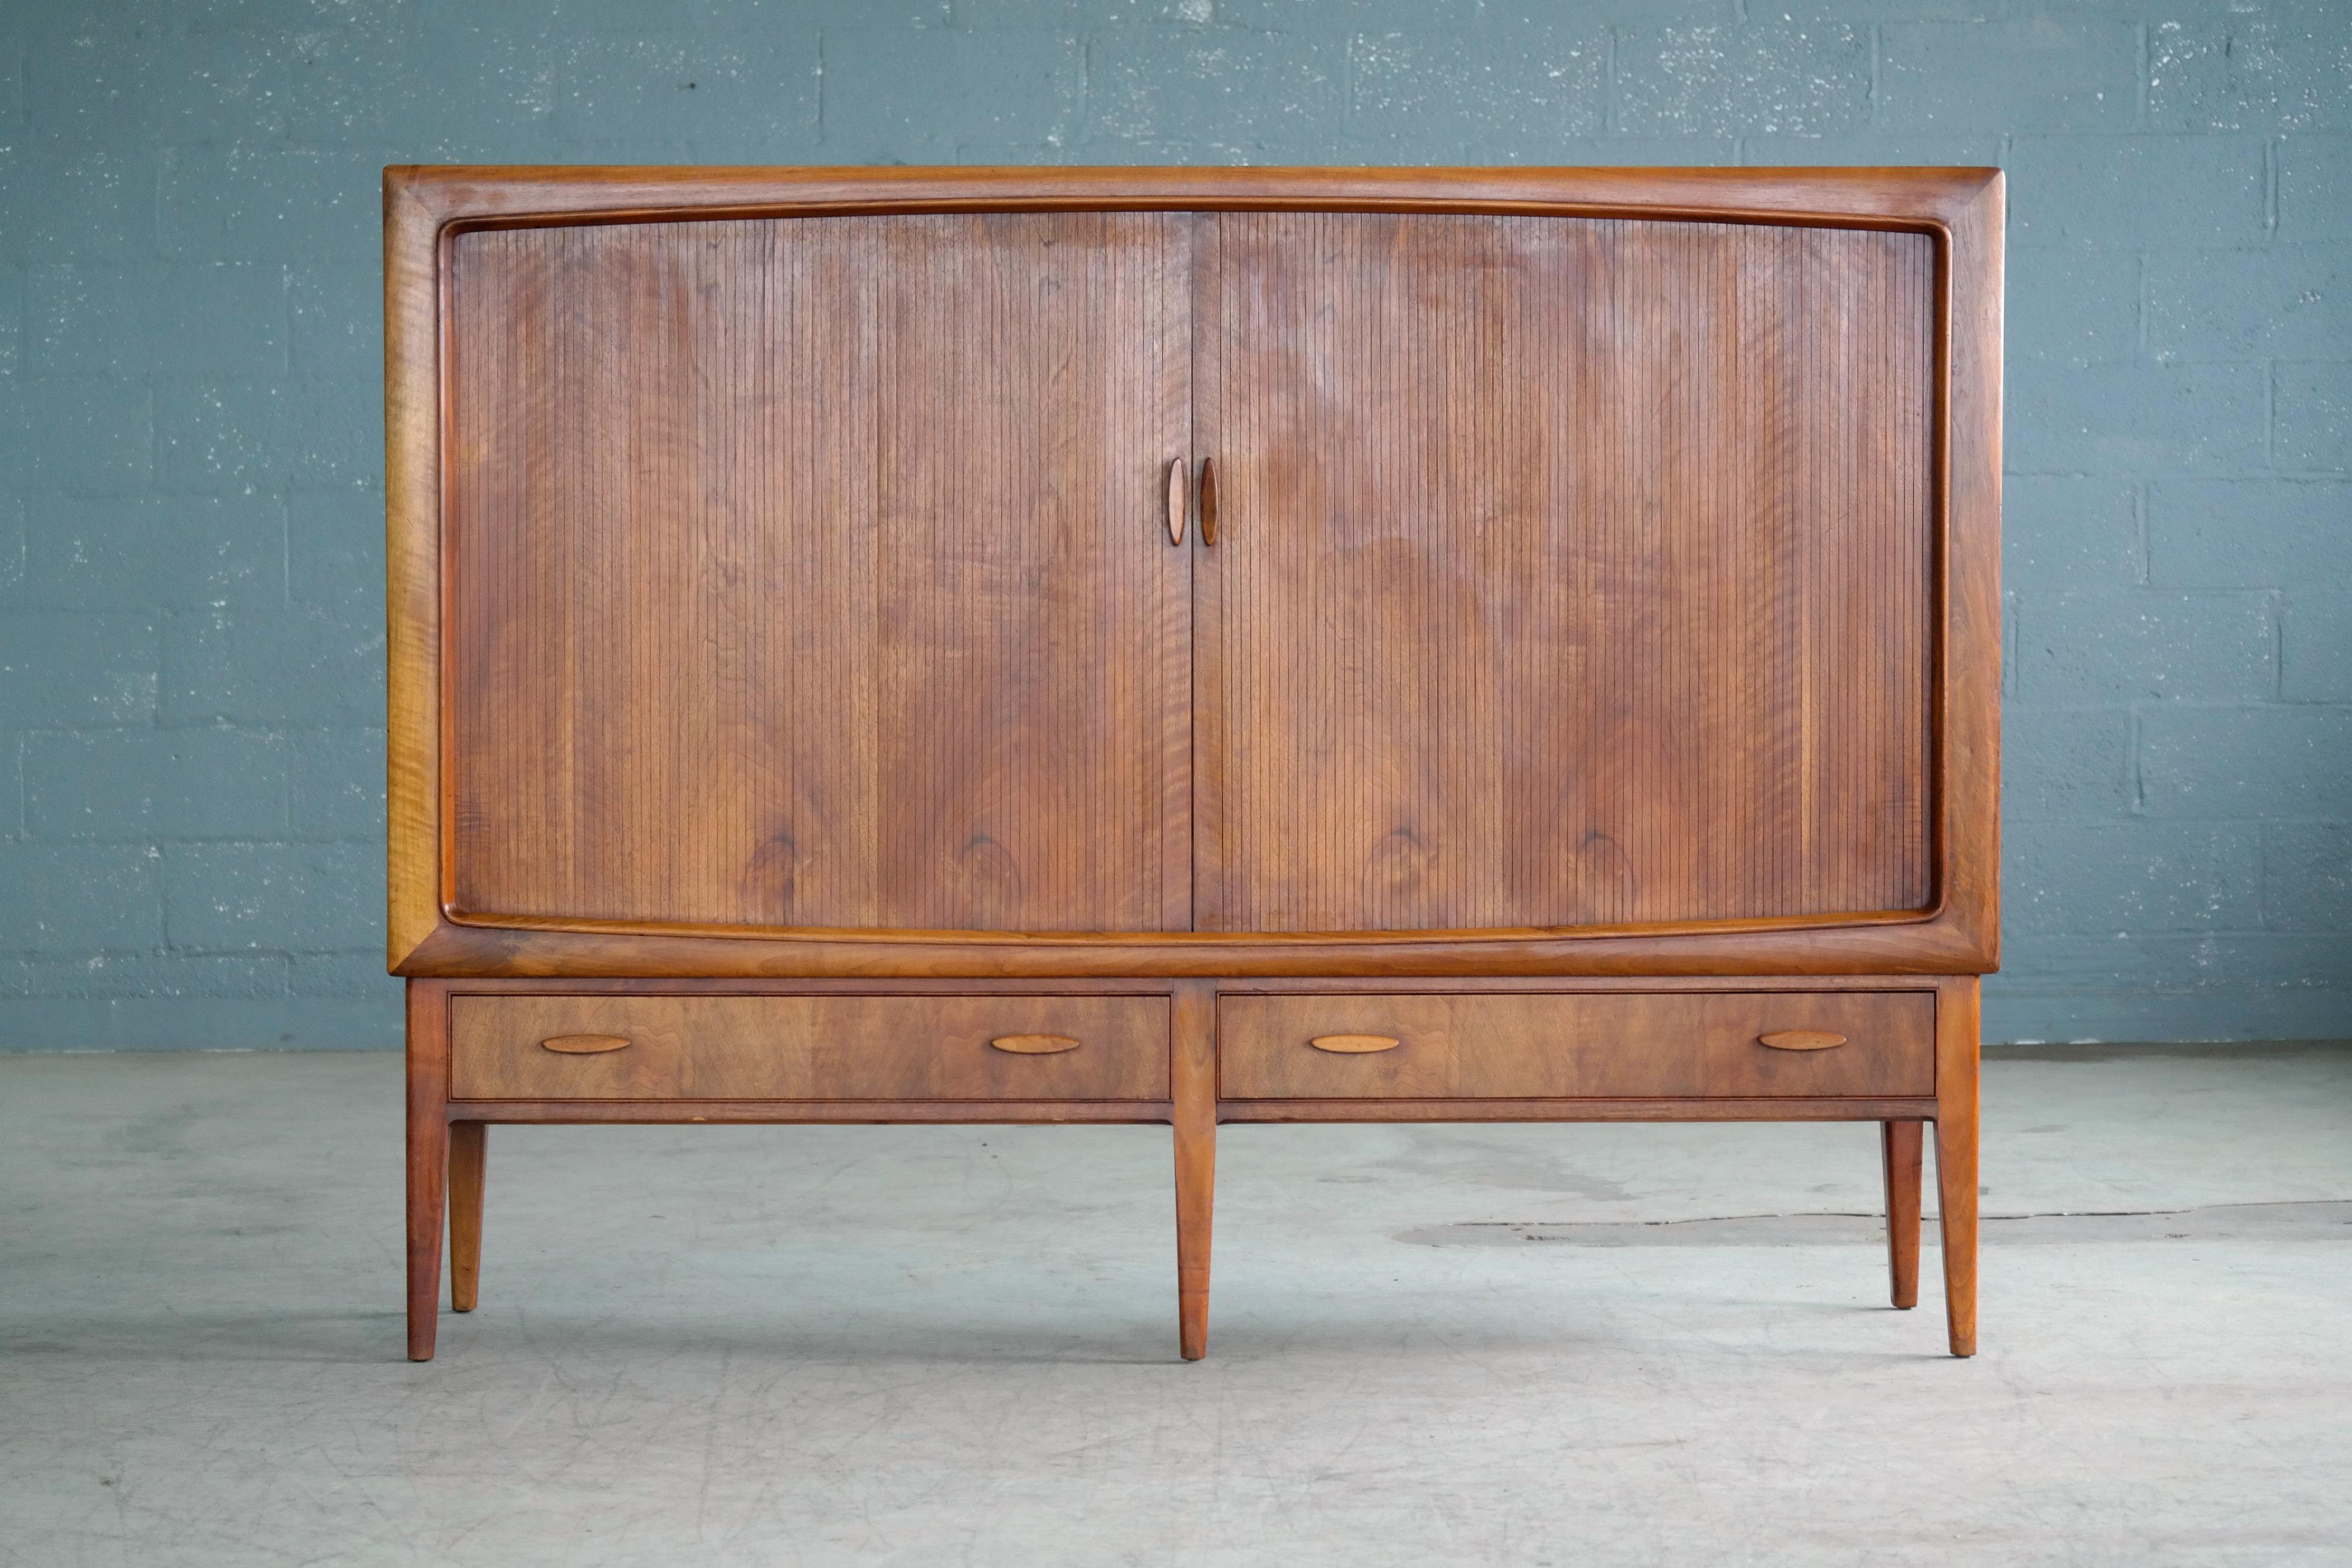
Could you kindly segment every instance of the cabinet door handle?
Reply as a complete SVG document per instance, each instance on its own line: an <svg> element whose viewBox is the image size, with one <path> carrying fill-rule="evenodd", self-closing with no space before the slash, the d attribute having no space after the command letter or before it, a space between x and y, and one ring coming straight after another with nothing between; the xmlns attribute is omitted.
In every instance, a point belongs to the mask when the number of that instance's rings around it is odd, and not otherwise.
<svg viewBox="0 0 2352 1568"><path fill-rule="evenodd" d="M626 1049L632 1042L625 1037L597 1034L577 1034L547 1038L541 1042L544 1049L563 1054L593 1054Z"/></svg>
<svg viewBox="0 0 2352 1568"><path fill-rule="evenodd" d="M1398 1038L1369 1034L1335 1034L1312 1038L1308 1043L1317 1050L1333 1053L1354 1054L1380 1052L1398 1048L1402 1042Z"/></svg>
<svg viewBox="0 0 2352 1568"><path fill-rule="evenodd" d="M1187 464L1183 457L1170 460L1167 469L1165 484L1166 526L1171 545L1181 546L1183 538L1186 504L1185 478Z"/></svg>
<svg viewBox="0 0 2352 1568"><path fill-rule="evenodd" d="M1767 1032L1759 1036L1759 1043L1771 1049L1800 1051L1825 1050L1847 1043L1846 1036L1830 1031L1799 1030Z"/></svg>
<svg viewBox="0 0 2352 1568"><path fill-rule="evenodd" d="M1080 1040L1062 1034L1015 1034L994 1038L989 1042L995 1050L1017 1054L1053 1054L1075 1050L1079 1047Z"/></svg>
<svg viewBox="0 0 2352 1568"><path fill-rule="evenodd" d="M1204 547L1214 547L1218 538L1218 503L1212 459L1204 458L1202 463L1199 495L1201 540Z"/></svg>

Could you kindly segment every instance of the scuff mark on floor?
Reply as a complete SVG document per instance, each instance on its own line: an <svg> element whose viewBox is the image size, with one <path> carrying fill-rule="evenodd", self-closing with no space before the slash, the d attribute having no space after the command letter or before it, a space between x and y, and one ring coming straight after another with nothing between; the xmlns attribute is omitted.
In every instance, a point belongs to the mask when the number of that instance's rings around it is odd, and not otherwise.
<svg viewBox="0 0 2352 1568"><path fill-rule="evenodd" d="M1394 1239L1409 1244L1439 1247L1504 1247L1560 1243L1591 1247L1798 1246L1875 1243L1885 1238L1883 1216L1851 1213L1770 1214L1668 1220L1541 1223L1476 1221L1421 1227L1398 1233ZM2081 1211L1981 1217L1980 1240L1988 1246L2246 1239L2269 1241L2352 1240L2352 1201L2306 1201L2220 1205L2177 1210ZM1923 1228L1933 1238L1936 1216L1929 1214Z"/></svg>

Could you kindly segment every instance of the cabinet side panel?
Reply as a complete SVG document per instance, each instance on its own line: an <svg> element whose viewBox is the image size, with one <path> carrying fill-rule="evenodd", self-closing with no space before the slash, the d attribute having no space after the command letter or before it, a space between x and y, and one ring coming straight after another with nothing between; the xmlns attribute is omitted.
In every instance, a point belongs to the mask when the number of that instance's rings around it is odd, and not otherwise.
<svg viewBox="0 0 2352 1568"><path fill-rule="evenodd" d="M1928 768L1934 630L1934 245L1916 233L1538 217L1302 214L1221 214L1207 447L1221 466L1223 534L1203 562L1220 751L1204 758L1204 929L1273 932L1562 927L1918 910L1933 897Z"/></svg>
<svg viewBox="0 0 2352 1568"><path fill-rule="evenodd" d="M452 243L448 700L455 916L771 927L1153 931L1189 925L1184 562L1155 532L1158 473L1183 447L1187 317L1180 220L1161 214L1045 214L785 219L517 228L461 234Z"/></svg>

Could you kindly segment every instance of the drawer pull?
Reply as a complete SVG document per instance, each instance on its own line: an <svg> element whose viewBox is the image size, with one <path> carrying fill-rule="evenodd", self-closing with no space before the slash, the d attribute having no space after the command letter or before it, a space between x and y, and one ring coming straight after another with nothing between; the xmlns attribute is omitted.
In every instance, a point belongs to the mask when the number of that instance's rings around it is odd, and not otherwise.
<svg viewBox="0 0 2352 1568"><path fill-rule="evenodd" d="M1368 1034L1335 1034L1313 1038L1309 1042L1314 1049L1332 1053L1357 1054L1384 1051L1397 1048L1402 1043L1397 1038Z"/></svg>
<svg viewBox="0 0 2352 1568"><path fill-rule="evenodd" d="M593 1054L619 1051L629 1046L632 1042L625 1037L597 1034L580 1034L551 1037L541 1041L545 1050L566 1054Z"/></svg>
<svg viewBox="0 0 2352 1568"><path fill-rule="evenodd" d="M1825 1050L1847 1043L1846 1036L1830 1031L1800 1030L1768 1032L1759 1037L1759 1044L1777 1050L1807 1051Z"/></svg>
<svg viewBox="0 0 2352 1568"><path fill-rule="evenodd" d="M1076 1050L1081 1042L1075 1038L1057 1034L1014 1034L993 1038L990 1043L996 1050L1017 1054L1052 1054Z"/></svg>

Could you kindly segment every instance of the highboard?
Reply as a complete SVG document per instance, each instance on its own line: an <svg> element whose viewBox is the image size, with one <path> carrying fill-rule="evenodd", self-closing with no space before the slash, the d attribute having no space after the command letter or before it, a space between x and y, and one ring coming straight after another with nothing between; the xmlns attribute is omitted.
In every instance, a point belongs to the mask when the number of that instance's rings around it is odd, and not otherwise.
<svg viewBox="0 0 2352 1568"><path fill-rule="evenodd" d="M446 1222L456 1310L476 1302L488 1124L534 1122L1171 1123L1181 1353L1205 1354L1215 1126L1233 1121L1857 1120L1881 1123L1893 1301L1916 1301L1925 1128L1934 1125L1949 1349L1975 1350L1979 980L1996 966L2001 181L1996 170L392 169L385 172L391 969L407 983L408 1354L433 1355Z"/></svg>

